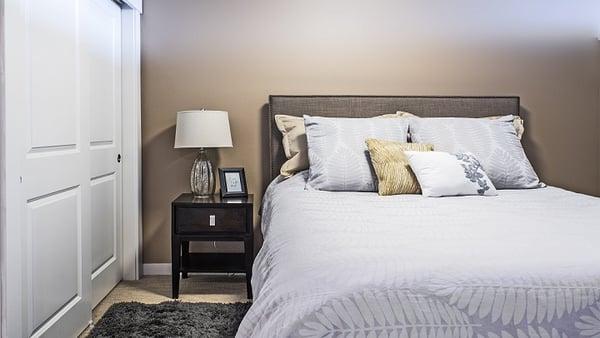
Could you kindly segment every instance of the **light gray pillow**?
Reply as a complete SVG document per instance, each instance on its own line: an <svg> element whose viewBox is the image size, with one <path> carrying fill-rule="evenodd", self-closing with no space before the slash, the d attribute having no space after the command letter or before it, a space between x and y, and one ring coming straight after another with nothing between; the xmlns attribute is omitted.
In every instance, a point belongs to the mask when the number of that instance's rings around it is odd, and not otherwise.
<svg viewBox="0 0 600 338"><path fill-rule="evenodd" d="M369 138L373 138L399 142L407 142L408 119L354 118L336 118L314 117L305 115L304 118L307 138L309 161L309 177L308 182L311 187L318 190L337 191L376 191L376 178L371 167L365 140Z"/></svg>
<svg viewBox="0 0 600 338"><path fill-rule="evenodd" d="M543 186L525 154L513 124L514 116L510 115L495 120L468 118L411 118L409 123L412 142L433 144L435 150L452 153L465 152L473 153L479 160L483 168L497 189L511 189L534 188Z"/></svg>

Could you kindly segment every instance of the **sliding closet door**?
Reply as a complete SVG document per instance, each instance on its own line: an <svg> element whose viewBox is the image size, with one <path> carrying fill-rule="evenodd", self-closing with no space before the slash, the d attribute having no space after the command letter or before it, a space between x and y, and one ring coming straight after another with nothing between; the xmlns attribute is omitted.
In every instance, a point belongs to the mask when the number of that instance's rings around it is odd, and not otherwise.
<svg viewBox="0 0 600 338"><path fill-rule="evenodd" d="M8 242L7 247L7 324L9 337L75 337L91 322L91 308L121 279L121 178L119 161L121 126L121 19L119 7L110 0L4 0L5 22L6 111L8 116L7 133L11 163L7 163L15 183L8 191L11 199L11 223L7 225Z"/></svg>
<svg viewBox="0 0 600 338"><path fill-rule="evenodd" d="M82 37L79 30L81 14L78 0L24 0L10 3L10 22L6 30L7 48L11 50L7 59L7 90L17 96L7 95L7 113L22 116L19 132L22 147L21 220L19 227L22 252L9 252L9 260L20 259L21 279L21 336L69 337L76 334L87 325L91 315L90 290L90 245L89 122L87 110L80 86L82 80L81 65Z"/></svg>
<svg viewBox="0 0 600 338"><path fill-rule="evenodd" d="M89 121L90 131L89 146L91 162L90 171L91 201L91 254L92 306L96 305L121 279L122 273L121 241L122 237L121 218L121 174L120 170L121 126L121 10L112 0L85 0L86 7L85 34L85 53L84 57L86 70L84 78L86 82L85 88L89 98Z"/></svg>

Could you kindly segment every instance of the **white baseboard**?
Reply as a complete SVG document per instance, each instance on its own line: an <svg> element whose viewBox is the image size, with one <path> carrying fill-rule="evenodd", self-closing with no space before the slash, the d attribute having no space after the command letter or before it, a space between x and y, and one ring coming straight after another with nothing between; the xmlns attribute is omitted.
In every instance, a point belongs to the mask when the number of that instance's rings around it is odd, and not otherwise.
<svg viewBox="0 0 600 338"><path fill-rule="evenodd" d="M143 266L143 276L164 275L171 275L171 263L144 263ZM189 273L192 275L204 275L209 276L213 275L217 276L218 275L231 274L229 273ZM232 275L244 275L244 273L236 273Z"/></svg>
<svg viewBox="0 0 600 338"><path fill-rule="evenodd" d="M152 275L170 275L171 273L171 263L147 263L143 264L143 275L149 276Z"/></svg>

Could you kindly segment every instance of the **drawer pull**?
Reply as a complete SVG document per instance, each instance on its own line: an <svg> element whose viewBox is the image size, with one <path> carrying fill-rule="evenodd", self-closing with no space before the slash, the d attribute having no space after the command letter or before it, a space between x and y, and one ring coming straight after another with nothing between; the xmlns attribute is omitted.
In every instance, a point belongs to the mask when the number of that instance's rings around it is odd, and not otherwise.
<svg viewBox="0 0 600 338"><path fill-rule="evenodd" d="M216 223L215 215L210 215L209 218L209 226L213 227L217 224Z"/></svg>

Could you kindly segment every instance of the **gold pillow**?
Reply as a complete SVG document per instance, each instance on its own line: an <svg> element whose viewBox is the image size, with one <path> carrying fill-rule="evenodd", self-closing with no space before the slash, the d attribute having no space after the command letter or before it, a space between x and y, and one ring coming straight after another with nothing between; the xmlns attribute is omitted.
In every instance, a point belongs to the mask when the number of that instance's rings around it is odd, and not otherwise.
<svg viewBox="0 0 600 338"><path fill-rule="evenodd" d="M525 131L524 125L524 121L521 117L517 116L514 116L513 125L516 131L518 139L521 140L523 135ZM406 118L414 117L418 118L419 116L406 112L399 111L395 114L399 117L408 117ZM504 116L492 116L488 117L481 117L483 118L493 120L500 118Z"/></svg>
<svg viewBox="0 0 600 338"><path fill-rule="evenodd" d="M308 149L304 121L303 117L284 115L275 115L274 119L277 127L282 134L282 144L287 160L281 167L280 172L282 176L289 177L296 173L309 168ZM375 117L377 118L397 118L402 117L399 112L395 114L388 114Z"/></svg>
<svg viewBox="0 0 600 338"><path fill-rule="evenodd" d="M378 189L379 195L416 194L421 192L418 182L413 172L403 151L433 151L433 146L430 144L408 143L404 143L373 139L366 139L366 143L370 156L371 163L378 179Z"/></svg>

